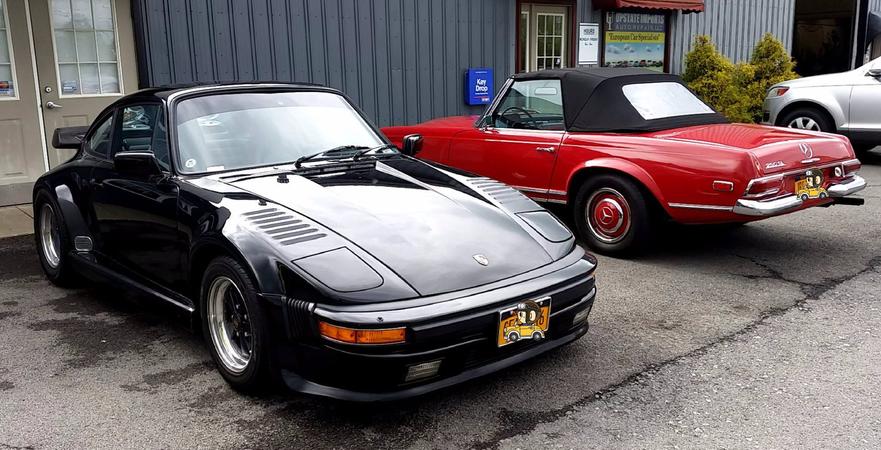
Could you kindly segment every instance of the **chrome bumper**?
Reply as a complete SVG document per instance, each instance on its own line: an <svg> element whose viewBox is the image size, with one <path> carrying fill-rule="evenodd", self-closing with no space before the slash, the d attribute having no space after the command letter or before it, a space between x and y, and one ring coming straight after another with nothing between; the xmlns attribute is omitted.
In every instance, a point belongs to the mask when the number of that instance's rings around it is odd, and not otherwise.
<svg viewBox="0 0 881 450"><path fill-rule="evenodd" d="M739 199L733 208L733 212L737 214L749 216L769 216L781 214L799 208L804 203L801 199L794 195L764 201L758 200ZM854 175L852 180L845 183L830 185L826 190L830 197L843 197L854 193L861 190L866 187L866 181L861 177Z"/></svg>
<svg viewBox="0 0 881 450"><path fill-rule="evenodd" d="M864 178L854 175L852 180L846 183L832 185L827 188L827 191L831 197L843 197L859 191L865 188L867 184Z"/></svg>

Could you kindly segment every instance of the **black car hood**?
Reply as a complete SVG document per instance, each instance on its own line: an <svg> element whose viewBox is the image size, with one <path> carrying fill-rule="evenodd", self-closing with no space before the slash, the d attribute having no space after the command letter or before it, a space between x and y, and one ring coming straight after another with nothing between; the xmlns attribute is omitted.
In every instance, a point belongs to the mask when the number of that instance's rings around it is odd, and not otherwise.
<svg viewBox="0 0 881 450"><path fill-rule="evenodd" d="M281 178L276 174L242 178L224 177L223 181L272 202L290 209L331 230L371 255L392 270L421 295L431 295L477 286L517 275L550 263L555 260L528 230L529 226L473 189L434 167L411 159L396 157L341 170L316 173L288 174ZM486 265L480 263L484 256Z"/></svg>

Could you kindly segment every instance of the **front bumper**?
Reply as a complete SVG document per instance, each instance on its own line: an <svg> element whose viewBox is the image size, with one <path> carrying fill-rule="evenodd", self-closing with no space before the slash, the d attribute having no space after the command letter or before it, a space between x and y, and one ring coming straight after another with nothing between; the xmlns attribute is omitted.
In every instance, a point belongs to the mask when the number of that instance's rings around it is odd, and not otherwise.
<svg viewBox="0 0 881 450"><path fill-rule="evenodd" d="M501 370L579 338L588 331L587 317L593 305L596 289L592 273L595 266L591 261L579 260L574 264L552 273L528 281L473 295L415 307L389 310L387 305L368 311L357 307L355 311L323 310L322 306L315 307L307 318L303 313L289 316L298 318L299 324L289 324L300 332L288 348L278 355L285 384L294 391L349 401L393 401L420 395ZM523 340L500 348L496 343L500 310L522 301L548 295L552 297L549 330L541 341ZM331 320L341 325L359 324L362 317L371 317L375 326L378 316L383 318L382 327L407 326L407 342L403 344L381 345L356 345L330 341L317 336L312 325L303 327L303 321ZM428 377L408 381L408 371L415 365L439 362L437 373Z"/></svg>
<svg viewBox="0 0 881 450"><path fill-rule="evenodd" d="M737 214L756 217L761 217L777 215L796 210L802 207L805 202L800 198L794 195L790 195L769 200L760 200L738 199L732 211ZM866 187L866 180L857 175L853 175L852 179L846 182L828 186L826 190L830 198L838 198L850 195L859 191Z"/></svg>

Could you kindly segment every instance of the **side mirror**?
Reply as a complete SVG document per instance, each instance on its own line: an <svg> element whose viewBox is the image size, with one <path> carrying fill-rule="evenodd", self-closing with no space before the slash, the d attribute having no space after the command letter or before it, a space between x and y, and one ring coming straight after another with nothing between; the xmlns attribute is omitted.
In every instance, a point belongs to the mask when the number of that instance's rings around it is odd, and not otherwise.
<svg viewBox="0 0 881 450"><path fill-rule="evenodd" d="M404 137L402 144L402 153L409 156L414 156L420 152L422 148L423 139L421 135L417 134L412 134Z"/></svg>
<svg viewBox="0 0 881 450"><path fill-rule="evenodd" d="M881 68L873 68L875 69L871 69L867 72L867 76L870 76L876 78L881 78Z"/></svg>
<svg viewBox="0 0 881 450"><path fill-rule="evenodd" d="M164 172L151 151L121 151L116 153L113 158L115 170L119 173L125 175L142 178L146 178L156 175L160 175Z"/></svg>
<svg viewBox="0 0 881 450"><path fill-rule="evenodd" d="M80 146L89 128L88 126L78 126L74 127L67 127L55 129L52 140L53 147L57 149L79 149Z"/></svg>

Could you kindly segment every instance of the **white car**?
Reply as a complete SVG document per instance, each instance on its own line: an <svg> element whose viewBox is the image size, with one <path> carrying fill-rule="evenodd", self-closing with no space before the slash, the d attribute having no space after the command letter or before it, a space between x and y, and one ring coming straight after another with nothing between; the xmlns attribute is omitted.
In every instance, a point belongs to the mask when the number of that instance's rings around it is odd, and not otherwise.
<svg viewBox="0 0 881 450"><path fill-rule="evenodd" d="M838 133L848 136L857 151L870 149L881 144L881 57L858 68L845 72L796 79L776 84L770 88L764 101L762 124L775 125L817 131Z"/></svg>

